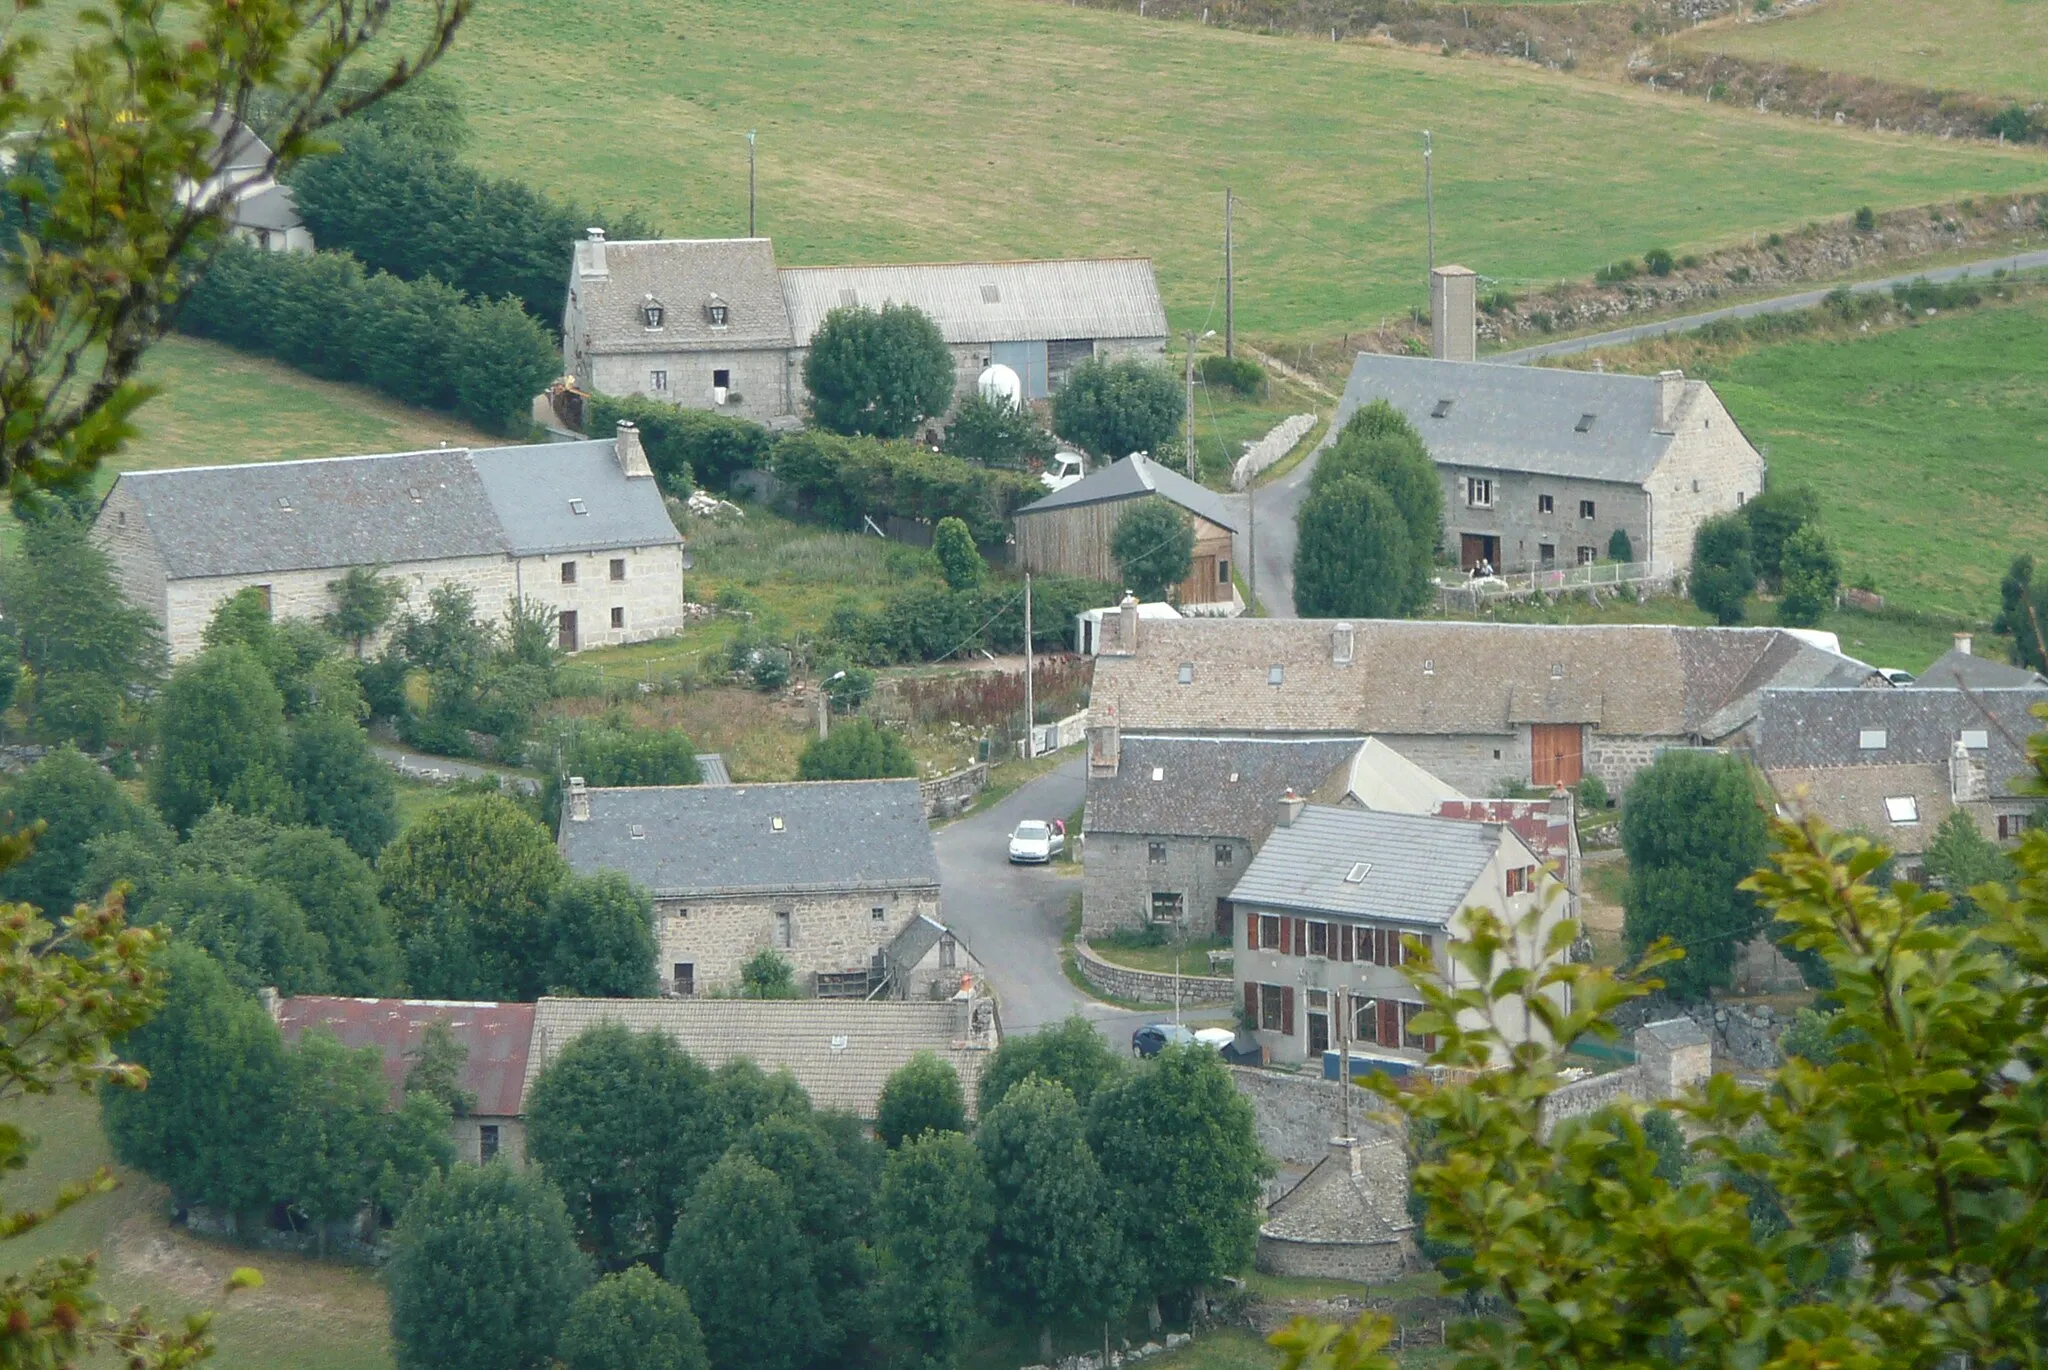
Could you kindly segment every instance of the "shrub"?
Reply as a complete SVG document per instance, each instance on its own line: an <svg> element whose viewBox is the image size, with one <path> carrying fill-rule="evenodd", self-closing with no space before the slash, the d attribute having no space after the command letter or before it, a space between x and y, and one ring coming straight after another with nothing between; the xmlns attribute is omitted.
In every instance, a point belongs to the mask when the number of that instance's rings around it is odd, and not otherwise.
<svg viewBox="0 0 2048 1370"><path fill-rule="evenodd" d="M2027 141L2035 132L2034 118L2025 106L2015 102L1992 116L1986 121L1985 130L1987 136L2015 143Z"/></svg>
<svg viewBox="0 0 2048 1370"><path fill-rule="evenodd" d="M840 307L829 312L812 340L802 369L814 422L839 434L907 437L923 419L944 414L954 398L955 376L951 354L936 324L924 312L911 305L885 304L879 311L858 306Z"/></svg>
<svg viewBox="0 0 2048 1370"><path fill-rule="evenodd" d="M789 502L807 515L835 527L856 531L864 515L880 520L893 515L935 524L948 516L962 519L979 545L999 545L1007 534L1009 517L1015 509L1044 493L1037 480L1018 472L994 470L908 443L845 437L813 430L785 436L775 444L771 464Z"/></svg>
<svg viewBox="0 0 2048 1370"><path fill-rule="evenodd" d="M912 777L916 774L916 763L899 734L862 719L836 726L827 737L813 740L799 757L799 780L839 780Z"/></svg>
<svg viewBox="0 0 2048 1370"><path fill-rule="evenodd" d="M1750 526L1739 514L1731 512L1706 520L1697 531L1690 572L1690 591L1695 604L1725 626L1743 622L1746 599L1756 586Z"/></svg>
<svg viewBox="0 0 2048 1370"><path fill-rule="evenodd" d="M1876 225L1876 221L1874 213L1870 206L1866 205L1857 209L1854 216L1854 224L1857 230L1866 232L1873 231Z"/></svg>
<svg viewBox="0 0 2048 1370"><path fill-rule="evenodd" d="M1652 248L1643 255L1644 266L1650 275L1657 277L1664 277L1670 275L1676 265L1673 255L1667 248Z"/></svg>
<svg viewBox="0 0 2048 1370"><path fill-rule="evenodd" d="M1112 360L1093 357L1075 368L1053 399L1054 431L1095 455L1112 461L1137 451L1153 452L1176 432L1186 414L1182 385L1162 366L1131 358Z"/></svg>
<svg viewBox="0 0 2048 1370"><path fill-rule="evenodd" d="M1505 290L1495 290L1481 296L1479 302L1480 308L1488 314L1497 315L1512 312L1516 303L1516 299L1512 292Z"/></svg>
<svg viewBox="0 0 2048 1370"><path fill-rule="evenodd" d="M1596 774L1588 773L1583 776L1576 788L1576 796L1580 809L1587 811L1599 811L1610 807L1612 800L1604 781Z"/></svg>
<svg viewBox="0 0 2048 1370"><path fill-rule="evenodd" d="M986 567L965 523L955 516L939 520L935 530L933 552L939 562L948 585L955 590L971 589L982 580Z"/></svg>
<svg viewBox="0 0 2048 1370"><path fill-rule="evenodd" d="M1617 527L1610 537L1607 552L1609 559L1619 563L1628 563L1634 561L1632 541L1626 529Z"/></svg>
<svg viewBox="0 0 2048 1370"><path fill-rule="evenodd" d="M1054 441L1026 407L1003 399L990 399L977 392L962 401L947 424L942 447L947 453L986 466L1019 468L1048 459L1054 451Z"/></svg>
<svg viewBox="0 0 2048 1370"><path fill-rule="evenodd" d="M767 467L773 447L773 435L763 426L745 419L679 407L646 397L593 395L586 404L585 429L594 437L610 436L620 420L636 423L649 463L666 491L682 496L697 485L722 493L729 489L732 478L741 471Z"/></svg>
<svg viewBox="0 0 2048 1370"><path fill-rule="evenodd" d="M1609 284L1625 282L1633 279L1639 273L1636 263L1631 260L1623 259L1598 268L1595 272L1594 278L1596 282Z"/></svg>
<svg viewBox="0 0 2048 1370"><path fill-rule="evenodd" d="M1251 397L1257 393L1265 380L1265 373L1257 363L1245 358L1210 354L1199 361L1198 370L1204 384L1212 388L1227 388L1242 396Z"/></svg>
<svg viewBox="0 0 2048 1370"><path fill-rule="evenodd" d="M1120 518L1112 535L1110 550L1128 589L1144 602L1163 599L1190 574L1194 541L1193 525L1185 511L1161 497L1142 500Z"/></svg>
<svg viewBox="0 0 2048 1370"><path fill-rule="evenodd" d="M1789 626L1809 627L1818 622L1822 614L1833 606L1840 588L1841 570L1839 556L1817 527L1809 524L1802 527L1785 542L1782 555L1780 621Z"/></svg>

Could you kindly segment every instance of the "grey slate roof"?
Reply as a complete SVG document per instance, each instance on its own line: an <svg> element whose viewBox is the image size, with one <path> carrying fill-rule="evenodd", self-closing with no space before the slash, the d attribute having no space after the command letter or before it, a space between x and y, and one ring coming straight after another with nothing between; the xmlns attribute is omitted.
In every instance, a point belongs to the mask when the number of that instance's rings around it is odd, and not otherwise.
<svg viewBox="0 0 2048 1370"><path fill-rule="evenodd" d="M1638 1031L1647 1034L1665 1048L1678 1048L1711 1044L1711 1039L1694 1019L1688 1017L1677 1017L1648 1024Z"/></svg>
<svg viewBox="0 0 2048 1370"><path fill-rule="evenodd" d="M1232 902L1289 910L1411 923L1431 927L1444 927L1456 914L1504 837L1501 826L1332 806L1309 805L1293 824L1274 829L1231 894ZM1360 862L1371 863L1362 882L1348 882L1346 875Z"/></svg>
<svg viewBox="0 0 2048 1370"><path fill-rule="evenodd" d="M1755 745L1756 761L1767 771L1883 767L1912 765L1941 767L1946 792L1946 768L1963 731L1983 731L1987 747L1972 754L1983 762L1992 796L2014 796L2019 781L2032 773L2024 752L2024 739L2048 726L2029 714L2030 707L2048 702L2048 686L2023 689L1772 689L1764 692ZM1886 746L1880 749L1860 746L1862 732L1882 729Z"/></svg>
<svg viewBox="0 0 2048 1370"><path fill-rule="evenodd" d="M807 345L830 310L849 303L877 309L885 303L913 304L932 318L947 342L963 344L1070 339L1165 338L1169 328L1150 259L1132 258L865 266L786 267L779 273L797 345Z"/></svg>
<svg viewBox="0 0 2048 1370"><path fill-rule="evenodd" d="M607 354L790 347L794 341L768 238L605 242L606 277L584 275L593 245L586 240L576 244L569 287L581 306L590 350ZM641 309L651 295L664 306L663 328L648 330ZM728 306L726 326L713 328L705 305L715 295Z"/></svg>
<svg viewBox="0 0 2048 1370"><path fill-rule="evenodd" d="M563 814L558 845L573 870L586 874L601 870L621 871L659 898L681 898L753 892L895 889L938 886L939 872L918 782L905 779L704 786L598 788L588 790L590 818L579 822Z"/></svg>
<svg viewBox="0 0 2048 1370"><path fill-rule="evenodd" d="M1816 816L1837 830L1862 832L1907 856L1924 852L1942 823L1955 808L1947 765L1930 763L1805 767L1773 767L1765 772L1780 806L1794 814ZM1886 800L1910 797L1916 805L1911 822L1893 823Z"/></svg>
<svg viewBox="0 0 2048 1370"><path fill-rule="evenodd" d="M948 931L945 926L926 915L920 914L909 922L884 950L885 959L891 966L914 967L935 947Z"/></svg>
<svg viewBox="0 0 2048 1370"><path fill-rule="evenodd" d="M522 555L671 544L679 540L652 479L627 479L616 465L613 439L468 451L457 448L357 457L125 472L117 480L134 498L173 579L416 562L475 556ZM569 498L583 500L587 514L572 514Z"/></svg>
<svg viewBox="0 0 2048 1370"><path fill-rule="evenodd" d="M1929 666L1907 688L1954 688L1960 685L1973 689L2014 688L2048 684L2048 678L2028 669L1952 649Z"/></svg>
<svg viewBox="0 0 2048 1370"><path fill-rule="evenodd" d="M303 227L303 220L298 211L291 186L271 185L238 199L231 214L235 226L278 231Z"/></svg>
<svg viewBox="0 0 2048 1370"><path fill-rule="evenodd" d="M1210 522L1234 532L1238 530L1238 521L1221 496L1141 454L1131 454L1016 512L1018 518L1084 505L1117 501L1156 493Z"/></svg>
<svg viewBox="0 0 2048 1370"><path fill-rule="evenodd" d="M1641 486L1664 456L1673 435L1654 432L1658 381L1651 377L1364 353L1358 354L1330 431L1338 432L1356 409L1384 398L1409 419L1439 464L1520 471ZM1587 432L1576 432L1584 414L1596 416ZM1443 400L1452 401L1444 418L1432 414Z"/></svg>
<svg viewBox="0 0 2048 1370"><path fill-rule="evenodd" d="M1241 838L1256 844L1278 820L1278 801L1289 788L1306 797L1355 754L1364 738L1259 739L1234 737L1199 738L1128 735L1122 735L1117 775L1089 777L1083 826L1085 832Z"/></svg>

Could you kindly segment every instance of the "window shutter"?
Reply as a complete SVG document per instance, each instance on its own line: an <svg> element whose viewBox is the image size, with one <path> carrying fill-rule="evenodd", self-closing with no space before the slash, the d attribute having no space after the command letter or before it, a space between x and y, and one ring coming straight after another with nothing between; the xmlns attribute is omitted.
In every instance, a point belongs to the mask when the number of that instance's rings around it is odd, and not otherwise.
<svg viewBox="0 0 2048 1370"><path fill-rule="evenodd" d="M1244 1012L1256 1028L1259 1022L1259 986L1251 982L1246 982L1243 987L1244 991Z"/></svg>
<svg viewBox="0 0 2048 1370"><path fill-rule="evenodd" d="M1282 991L1282 1035L1292 1036L1294 1032L1295 989L1291 986L1283 986Z"/></svg>
<svg viewBox="0 0 2048 1370"><path fill-rule="evenodd" d="M1381 999L1378 1003L1379 1044L1389 1046L1399 1046L1401 1041L1401 1029L1399 1005L1395 1000Z"/></svg>
<svg viewBox="0 0 2048 1370"><path fill-rule="evenodd" d="M1351 960L1352 944L1352 929L1348 924L1340 926L1337 936L1338 942L1336 949L1337 959L1347 962Z"/></svg>
<svg viewBox="0 0 2048 1370"><path fill-rule="evenodd" d="M1292 920L1285 917L1278 919L1280 935L1279 949L1282 954L1291 954L1292 948L1291 940Z"/></svg>
<svg viewBox="0 0 2048 1370"><path fill-rule="evenodd" d="M1308 955L1308 928L1306 919L1294 919L1295 955Z"/></svg>
<svg viewBox="0 0 2048 1370"><path fill-rule="evenodd" d="M1244 912L1245 928L1245 945L1248 950L1259 950L1259 916L1255 910L1248 909Z"/></svg>

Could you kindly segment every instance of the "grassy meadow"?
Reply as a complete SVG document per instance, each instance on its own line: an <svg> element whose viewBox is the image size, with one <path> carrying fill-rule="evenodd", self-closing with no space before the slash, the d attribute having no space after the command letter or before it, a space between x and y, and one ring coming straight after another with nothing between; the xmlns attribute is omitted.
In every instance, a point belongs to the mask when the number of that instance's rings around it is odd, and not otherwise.
<svg viewBox="0 0 2048 1370"><path fill-rule="evenodd" d="M2048 96L2048 7L2037 0L1830 0L1800 13L1766 22L1721 22L1681 40L1685 45L1757 60L1780 61L1915 86L1966 91L2036 103Z"/></svg>

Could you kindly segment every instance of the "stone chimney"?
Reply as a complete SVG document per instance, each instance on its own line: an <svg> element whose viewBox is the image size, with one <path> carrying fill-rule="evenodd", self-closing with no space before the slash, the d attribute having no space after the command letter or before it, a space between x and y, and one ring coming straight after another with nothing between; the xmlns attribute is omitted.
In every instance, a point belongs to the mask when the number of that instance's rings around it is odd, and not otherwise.
<svg viewBox="0 0 2048 1370"><path fill-rule="evenodd" d="M1113 719L1103 722L1091 720L1088 732L1089 774L1096 778L1111 778L1117 775L1120 762L1120 727Z"/></svg>
<svg viewBox="0 0 2048 1370"><path fill-rule="evenodd" d="M1329 1139L1329 1157L1356 1177L1360 1172L1360 1150L1357 1137L1340 1136Z"/></svg>
<svg viewBox="0 0 2048 1370"><path fill-rule="evenodd" d="M1279 827L1291 827L1301 815L1308 801L1296 793L1290 785L1279 801L1280 814Z"/></svg>
<svg viewBox="0 0 2048 1370"><path fill-rule="evenodd" d="M587 239L577 247L578 274L585 279L602 279L608 277L607 251L604 228L594 226L587 229Z"/></svg>
<svg viewBox="0 0 2048 1370"><path fill-rule="evenodd" d="M1953 746L1950 762L1951 801L1957 805L1988 799L1988 778L1983 764L1973 757L1964 743L1959 738Z"/></svg>
<svg viewBox="0 0 2048 1370"><path fill-rule="evenodd" d="M581 776L570 776L568 783L568 815L570 822L589 822L591 810L585 779Z"/></svg>
<svg viewBox="0 0 2048 1370"><path fill-rule="evenodd" d="M1660 373L1657 380L1656 414L1653 431L1666 434L1675 433L1678 413L1683 403L1686 382L1683 372L1678 370L1668 370Z"/></svg>
<svg viewBox="0 0 2048 1370"><path fill-rule="evenodd" d="M1354 659L1355 641L1355 630L1353 624L1347 621L1336 623L1332 629L1332 664L1341 667L1350 665Z"/></svg>
<svg viewBox="0 0 2048 1370"><path fill-rule="evenodd" d="M1439 359L1469 362L1476 360L1476 273L1460 265L1448 265L1432 269L1430 284L1430 306L1432 325L1432 357Z"/></svg>
<svg viewBox="0 0 2048 1370"><path fill-rule="evenodd" d="M259 1001L265 1012L275 1021L281 1019L282 1009L282 998L277 988L270 986L259 987Z"/></svg>
<svg viewBox="0 0 2048 1370"><path fill-rule="evenodd" d="M1969 656L1973 654L1973 635L1969 632L1955 632L1953 636L1953 648L1958 655Z"/></svg>
<svg viewBox="0 0 2048 1370"><path fill-rule="evenodd" d="M1568 828L1572 820L1573 804L1572 794L1561 782L1554 787L1549 799L1546 824L1552 829L1563 827ZM1562 846L1562 836L1554 834L1551 840L1554 845Z"/></svg>
<svg viewBox="0 0 2048 1370"><path fill-rule="evenodd" d="M1116 636L1113 648L1105 648L1110 654L1130 656L1136 654L1139 634L1139 619L1138 604L1133 593L1128 590L1117 606L1116 625Z"/></svg>
<svg viewBox="0 0 2048 1370"><path fill-rule="evenodd" d="M635 423L622 420L617 423L615 448L618 465L627 478L653 478L653 473L645 455Z"/></svg>

